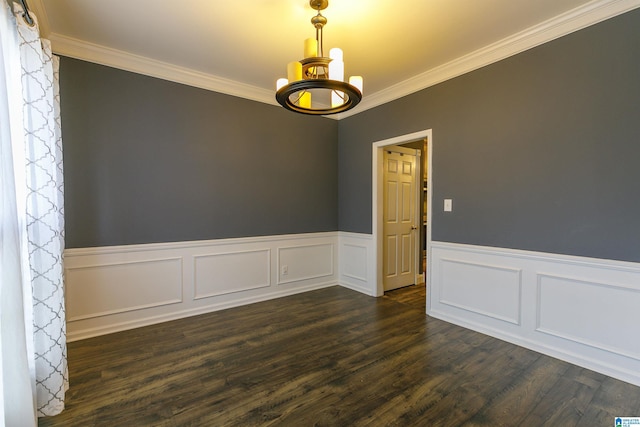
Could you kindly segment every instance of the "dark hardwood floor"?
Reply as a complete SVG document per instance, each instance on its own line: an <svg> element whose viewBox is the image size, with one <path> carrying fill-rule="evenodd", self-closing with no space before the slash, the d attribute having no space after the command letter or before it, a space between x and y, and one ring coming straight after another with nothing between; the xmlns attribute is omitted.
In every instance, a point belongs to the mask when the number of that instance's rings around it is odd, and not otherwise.
<svg viewBox="0 0 640 427"><path fill-rule="evenodd" d="M67 394L66 410L56 417L40 418L39 426L535 426L614 426L614 416L640 416L640 388L490 337L424 315L424 287L411 286L374 299L339 286L81 341L69 343L70 388Z"/></svg>

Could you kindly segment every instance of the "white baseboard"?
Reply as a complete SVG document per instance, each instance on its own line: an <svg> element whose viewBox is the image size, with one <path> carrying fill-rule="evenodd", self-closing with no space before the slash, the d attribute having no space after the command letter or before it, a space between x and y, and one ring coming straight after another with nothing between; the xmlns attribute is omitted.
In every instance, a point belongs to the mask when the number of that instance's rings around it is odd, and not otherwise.
<svg viewBox="0 0 640 427"><path fill-rule="evenodd" d="M430 307L428 315L496 337L613 377L640 386L640 345L637 322L640 305L640 265L634 263L438 242L433 242L431 247L430 284Z"/></svg>
<svg viewBox="0 0 640 427"><path fill-rule="evenodd" d="M86 338L262 301L331 286L338 285L338 232L200 241L71 249L65 251L67 338L69 342Z"/></svg>

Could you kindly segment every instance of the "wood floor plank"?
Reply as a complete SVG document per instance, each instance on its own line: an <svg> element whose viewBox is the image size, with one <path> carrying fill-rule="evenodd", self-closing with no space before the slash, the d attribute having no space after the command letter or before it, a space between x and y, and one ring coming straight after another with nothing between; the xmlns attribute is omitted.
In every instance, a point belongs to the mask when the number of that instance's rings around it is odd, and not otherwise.
<svg viewBox="0 0 640 427"><path fill-rule="evenodd" d="M573 373L582 369L578 367L572 366L563 377L559 378L558 382L553 386L549 392L544 395L540 402L522 421L522 425L554 425L570 427L575 426L586 425L583 421L585 411L595 395L597 388L583 383L576 378Z"/></svg>
<svg viewBox="0 0 640 427"><path fill-rule="evenodd" d="M373 298L339 287L334 287L105 336L69 343L70 388L67 395L65 412L55 417L40 418L39 426L407 426L580 426L611 425L614 415L637 415L640 410L640 388L490 337L426 316L424 286L414 286L386 293L383 298Z"/></svg>
<svg viewBox="0 0 640 427"><path fill-rule="evenodd" d="M639 406L640 398L637 394L637 387L605 376L601 383L583 417L585 421L584 425L590 426L603 425L613 425L615 417L624 416L639 416L640 410Z"/></svg>
<svg viewBox="0 0 640 427"><path fill-rule="evenodd" d="M496 422L500 425L521 425L521 421L537 406L540 401L558 382L558 378L564 374L570 366L566 363L546 357L540 357L523 373L512 378L510 382L493 397L489 405L481 411L483 416Z"/></svg>

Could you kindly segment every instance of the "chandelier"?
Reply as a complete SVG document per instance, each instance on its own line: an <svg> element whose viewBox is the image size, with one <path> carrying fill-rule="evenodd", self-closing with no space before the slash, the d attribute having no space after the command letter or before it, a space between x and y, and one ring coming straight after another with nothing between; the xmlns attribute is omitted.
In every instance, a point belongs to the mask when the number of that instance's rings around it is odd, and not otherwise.
<svg viewBox="0 0 640 427"><path fill-rule="evenodd" d="M304 41L304 60L290 62L287 66L287 78L281 78L277 80L276 100L286 109L303 114L318 115L325 115L334 114L346 111L356 106L362 98L363 78L359 76L351 76L348 82L344 82L344 70L343 53L340 48L330 48L329 57L324 57L323 40L323 28L328 20L319 12L328 7L328 0L310 0L310 6L318 13L310 20L316 30L316 39L309 38Z"/></svg>

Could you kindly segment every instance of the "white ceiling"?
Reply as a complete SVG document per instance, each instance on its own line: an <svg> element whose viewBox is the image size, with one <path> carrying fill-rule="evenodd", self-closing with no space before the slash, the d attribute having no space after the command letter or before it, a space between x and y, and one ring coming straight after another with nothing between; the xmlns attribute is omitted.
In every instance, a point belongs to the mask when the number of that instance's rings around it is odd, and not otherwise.
<svg viewBox="0 0 640 427"><path fill-rule="evenodd" d="M303 40L316 34L310 20L314 13L307 0L260 0L254 1L224 0L27 0L39 19L42 36L51 39L54 51L61 54L267 102L274 103L275 80L286 75L286 63L302 58ZM368 108L492 62L602 20L640 6L640 0L331 0L323 14L328 20L325 30L325 49L336 46L344 49L345 75L363 75L365 80L362 108Z"/></svg>

